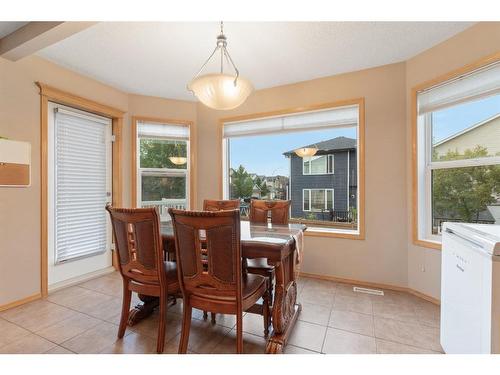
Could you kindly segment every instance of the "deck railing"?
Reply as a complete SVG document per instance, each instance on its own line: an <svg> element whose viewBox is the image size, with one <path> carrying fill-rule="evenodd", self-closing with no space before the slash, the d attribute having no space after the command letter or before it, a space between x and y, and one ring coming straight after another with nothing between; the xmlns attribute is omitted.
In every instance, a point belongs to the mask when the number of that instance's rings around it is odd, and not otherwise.
<svg viewBox="0 0 500 375"><path fill-rule="evenodd" d="M170 221L170 216L168 213L168 209L171 208L177 209L181 209L185 210L187 207L187 199L163 199L159 201L141 201L141 207L147 208L151 207L155 207L157 208L161 218L161 221Z"/></svg>

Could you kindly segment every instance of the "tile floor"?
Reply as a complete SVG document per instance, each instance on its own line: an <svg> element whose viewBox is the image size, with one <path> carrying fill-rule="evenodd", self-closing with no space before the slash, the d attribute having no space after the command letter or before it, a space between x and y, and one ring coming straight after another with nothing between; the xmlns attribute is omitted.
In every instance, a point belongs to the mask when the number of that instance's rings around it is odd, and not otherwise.
<svg viewBox="0 0 500 375"><path fill-rule="evenodd" d="M290 354L341 353L442 353L439 341L439 307L409 294L385 290L385 296L366 295L353 292L351 285L313 279L302 278L299 282L299 300L302 304L303 309L285 352ZM125 337L121 340L116 340L121 303L121 278L116 272L53 293L47 298L5 311L0 312L0 353L155 353L158 317L154 315L135 326L127 329ZM203 320L201 311L194 311L189 346L189 353L235 353L235 316L217 315L217 325ZM244 317L244 352L249 353L264 353L265 346L262 317L247 313ZM182 300L169 309L165 348L164 353L176 353L181 329ZM133 303L139 301L135 297Z"/></svg>

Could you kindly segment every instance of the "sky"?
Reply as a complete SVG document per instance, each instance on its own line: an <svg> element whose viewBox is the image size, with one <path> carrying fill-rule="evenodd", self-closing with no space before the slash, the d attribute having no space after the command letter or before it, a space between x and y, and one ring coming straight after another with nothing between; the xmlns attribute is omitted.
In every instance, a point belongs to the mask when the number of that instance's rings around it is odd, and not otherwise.
<svg viewBox="0 0 500 375"><path fill-rule="evenodd" d="M234 138L230 140L230 163L232 168L236 168L240 165L244 166L248 172L266 176L281 175L289 176L289 161L282 153L308 145L341 136L356 138L356 128L340 128L314 131ZM447 137L463 130L500 112L500 95L490 97L439 111L433 113L433 130L434 142L438 142Z"/></svg>
<svg viewBox="0 0 500 375"><path fill-rule="evenodd" d="M439 111L433 112L433 133L434 143L438 142L473 125L478 123L500 113L500 95L496 95L484 99L460 105Z"/></svg>
<svg viewBox="0 0 500 375"><path fill-rule="evenodd" d="M282 153L315 143L342 136L356 139L356 128L341 128L339 129L332 129L269 135L234 138L230 139L230 163L232 168L237 168L242 164L248 172L255 173L268 176L281 175L289 176L289 160Z"/></svg>

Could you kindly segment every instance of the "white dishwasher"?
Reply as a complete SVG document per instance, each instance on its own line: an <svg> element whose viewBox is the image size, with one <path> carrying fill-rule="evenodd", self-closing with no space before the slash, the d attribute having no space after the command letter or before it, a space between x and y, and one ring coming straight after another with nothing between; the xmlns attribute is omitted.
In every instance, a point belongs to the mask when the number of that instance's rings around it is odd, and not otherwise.
<svg viewBox="0 0 500 375"><path fill-rule="evenodd" d="M441 281L441 312L440 337L441 345L446 353L457 354L500 353L500 225L445 223L443 227L442 246Z"/></svg>

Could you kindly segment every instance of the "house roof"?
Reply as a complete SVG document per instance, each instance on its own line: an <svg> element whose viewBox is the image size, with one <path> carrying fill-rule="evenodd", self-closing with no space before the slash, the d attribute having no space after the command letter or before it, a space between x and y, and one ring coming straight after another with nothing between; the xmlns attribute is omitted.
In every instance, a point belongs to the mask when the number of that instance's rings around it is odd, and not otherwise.
<svg viewBox="0 0 500 375"><path fill-rule="evenodd" d="M450 136L436 143L433 147L437 147L448 142L453 139L454 139L475 129L491 122L497 118L500 117L500 113L478 123L474 124L469 127Z"/></svg>
<svg viewBox="0 0 500 375"><path fill-rule="evenodd" d="M308 145L299 147L297 148L301 148L318 147L318 154L324 154L335 151L354 149L357 147L357 143L356 139L349 138L345 137L338 137L313 144ZM283 153L286 157L294 154L294 149Z"/></svg>

